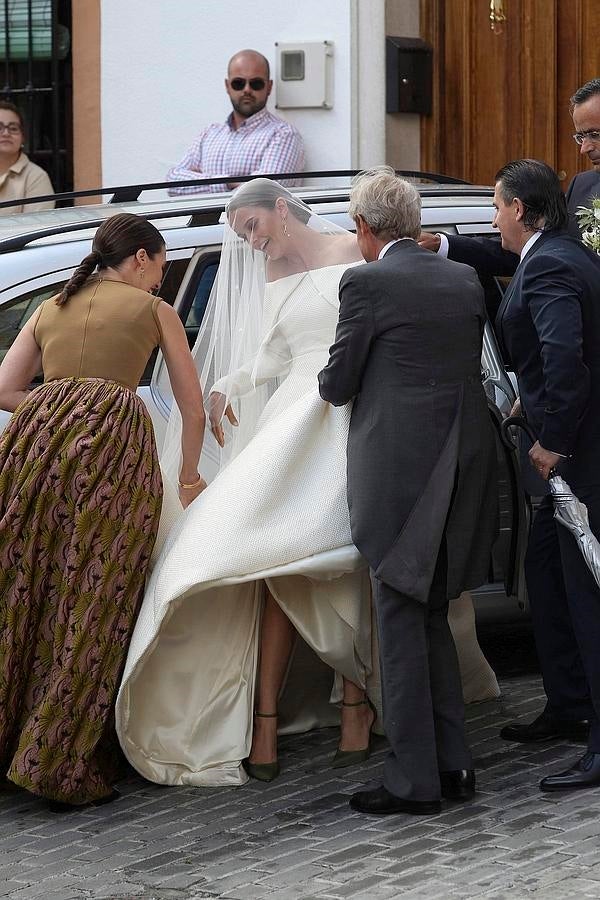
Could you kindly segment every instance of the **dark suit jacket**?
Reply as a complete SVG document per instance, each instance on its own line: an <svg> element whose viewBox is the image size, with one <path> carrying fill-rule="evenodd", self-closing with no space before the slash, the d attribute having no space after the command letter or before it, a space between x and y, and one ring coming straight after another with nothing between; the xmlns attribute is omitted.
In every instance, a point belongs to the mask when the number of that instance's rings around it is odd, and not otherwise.
<svg viewBox="0 0 600 900"><path fill-rule="evenodd" d="M500 307L496 321L496 333L511 361L518 376L522 407L542 446L549 450L566 455L570 458L559 466L559 472L572 484L600 484L600 258L566 232L549 232L543 234L530 249L517 270Z"/></svg>
<svg viewBox="0 0 600 900"><path fill-rule="evenodd" d="M485 317L482 290L472 269L435 256L409 240L392 245L382 260L348 270L340 282L340 317L328 364L319 375L321 397L338 406L355 398L348 441L348 495L353 540L379 578L402 593L426 603L441 540L446 535L448 554L448 598L485 581L495 532L497 492L495 442L481 377L480 358Z"/></svg>

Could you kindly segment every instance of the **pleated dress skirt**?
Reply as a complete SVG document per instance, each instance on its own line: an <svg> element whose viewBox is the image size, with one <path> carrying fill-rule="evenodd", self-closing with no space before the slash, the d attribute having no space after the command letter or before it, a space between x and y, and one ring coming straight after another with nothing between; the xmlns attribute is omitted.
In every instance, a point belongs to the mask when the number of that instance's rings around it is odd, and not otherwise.
<svg viewBox="0 0 600 900"><path fill-rule="evenodd" d="M158 529L162 497L162 484L150 415L137 394L115 382L89 378L70 378L48 382L34 389L14 413L0 443L0 775L41 797L79 805L110 795L120 759L114 732L114 704L136 616L143 596L146 571Z"/></svg>

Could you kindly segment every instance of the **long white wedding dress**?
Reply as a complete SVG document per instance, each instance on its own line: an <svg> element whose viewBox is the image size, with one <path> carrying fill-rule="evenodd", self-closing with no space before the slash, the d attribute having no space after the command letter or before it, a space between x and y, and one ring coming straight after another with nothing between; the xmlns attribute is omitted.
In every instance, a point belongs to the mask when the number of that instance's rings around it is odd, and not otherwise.
<svg viewBox="0 0 600 900"><path fill-rule="evenodd" d="M346 494L346 445L351 407L334 408L321 400L317 388L317 374L326 363L338 319L338 285L347 262L285 277L267 285L265 304L266 335L251 369L238 371L230 397L274 377L279 381L259 420L254 437L186 511L171 532L153 572L134 633L116 709L117 730L126 757L143 776L160 783L206 785L239 784L248 780L240 764L250 750L260 611L264 580L306 643L330 667L339 674L365 687L372 671L371 607L368 572L351 539ZM305 711L294 723L299 730L317 723ZM376 678L371 691L378 702Z"/></svg>

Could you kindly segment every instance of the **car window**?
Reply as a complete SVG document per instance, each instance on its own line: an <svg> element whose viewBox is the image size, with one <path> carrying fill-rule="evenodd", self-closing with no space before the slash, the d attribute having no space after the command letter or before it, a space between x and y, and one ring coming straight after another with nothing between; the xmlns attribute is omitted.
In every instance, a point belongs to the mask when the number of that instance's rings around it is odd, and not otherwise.
<svg viewBox="0 0 600 900"><path fill-rule="evenodd" d="M49 285L44 285L19 296L7 302L1 306L0 325L0 362L3 360L8 350L23 327L30 318L44 301L60 292L65 283L64 279Z"/></svg>
<svg viewBox="0 0 600 900"><path fill-rule="evenodd" d="M186 255L180 258L168 259L165 269L162 282L157 294L167 303L172 306L174 305L179 289L190 264L190 257ZM151 355L147 363L140 381L140 385L145 385L150 384L159 351L158 346Z"/></svg>
<svg viewBox="0 0 600 900"><path fill-rule="evenodd" d="M160 288L157 293L164 301L173 306L181 283L190 263L189 257L185 258L168 260L165 269ZM140 381L141 385L149 384L151 379L159 350L158 346L152 353L147 363Z"/></svg>
<svg viewBox="0 0 600 900"><path fill-rule="evenodd" d="M181 283L191 260L189 258L173 259L168 260L165 269L162 282L158 293L161 298L171 306L174 304Z"/></svg>
<svg viewBox="0 0 600 900"><path fill-rule="evenodd" d="M202 321L216 275L219 263L219 253L214 252L201 256L188 286L180 308L179 313L185 328L189 346L192 348L197 338L199 327Z"/></svg>

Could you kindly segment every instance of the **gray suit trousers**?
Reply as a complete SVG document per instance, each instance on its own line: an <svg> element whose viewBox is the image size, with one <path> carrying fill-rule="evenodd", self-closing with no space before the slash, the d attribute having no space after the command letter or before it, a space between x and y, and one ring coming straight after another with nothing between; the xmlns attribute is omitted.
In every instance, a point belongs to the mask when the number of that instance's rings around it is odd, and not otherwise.
<svg viewBox="0 0 600 900"><path fill-rule="evenodd" d="M445 552L441 551L438 560L428 604L423 604L394 590L371 573L374 603L377 617L383 705L384 726L391 750L385 762L384 783L386 789L399 798L420 801L436 800L440 798L439 772L472 768L472 761L464 729L464 705L456 651L447 620L448 602L445 595L446 573Z"/></svg>

